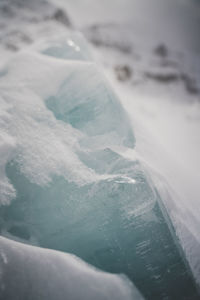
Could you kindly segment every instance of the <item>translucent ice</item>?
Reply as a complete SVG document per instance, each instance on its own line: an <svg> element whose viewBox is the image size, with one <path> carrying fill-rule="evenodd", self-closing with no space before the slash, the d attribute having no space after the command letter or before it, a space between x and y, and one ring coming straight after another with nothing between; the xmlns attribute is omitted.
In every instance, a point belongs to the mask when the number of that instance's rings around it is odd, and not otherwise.
<svg viewBox="0 0 200 300"><path fill-rule="evenodd" d="M87 61L63 60L65 48L60 53L52 56L44 54L30 53L22 53L13 58L0 80L2 103L6 102L7 106L1 108L7 117L1 121L2 132L14 140L11 158L4 161L2 168L6 171L7 180L16 192L16 196L10 205L0 207L0 227L2 235L28 243L48 248L74 253L95 266L110 272L124 273L130 278L148 299L194 299L198 297L194 281L166 211L156 190L139 162L124 158L128 148L133 151L135 141L128 118L115 95L95 64Z"/></svg>
<svg viewBox="0 0 200 300"><path fill-rule="evenodd" d="M42 44L40 43L38 48L36 49L40 51L40 52L49 56L56 57L61 59L82 60L92 60L92 55L89 50L87 46L87 44L85 40L80 33L76 33L72 35L68 34L68 36L60 36L51 40L48 39L47 41Z"/></svg>

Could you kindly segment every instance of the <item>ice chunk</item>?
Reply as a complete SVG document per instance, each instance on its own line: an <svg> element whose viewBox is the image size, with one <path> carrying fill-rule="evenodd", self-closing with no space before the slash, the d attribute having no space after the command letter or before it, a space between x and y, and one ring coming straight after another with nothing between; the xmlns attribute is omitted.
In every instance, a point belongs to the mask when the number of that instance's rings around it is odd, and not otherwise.
<svg viewBox="0 0 200 300"><path fill-rule="evenodd" d="M91 61L93 60L92 55L89 50L87 44L85 40L80 33L70 34L66 35L57 37L51 40L48 39L47 41L39 44L38 50L42 53L46 55L62 59L81 60L87 60Z"/></svg>
<svg viewBox="0 0 200 300"><path fill-rule="evenodd" d="M17 140L15 154L6 166L6 174L18 194L11 204L0 208L0 228L2 235L28 243L75 254L97 267L110 272L124 273L130 278L148 299L194 299L198 297L194 281L172 226L156 190L139 162L126 159L123 154L128 147L133 148L135 144L134 136L127 116L116 97L94 63L82 61L67 61L40 54L28 54L22 53L11 61L4 76L0 80L0 88L2 96L10 105L8 112L10 121L2 123L2 127L9 135Z"/></svg>
<svg viewBox="0 0 200 300"><path fill-rule="evenodd" d="M135 142L132 131L129 125L126 115L118 101L115 95L109 87L107 83L99 73L98 69L92 64L82 69L80 73L75 70L72 70L65 79L60 87L55 94L46 99L46 105L54 114L56 118L70 124L75 128L86 134L90 139L85 137L84 145L97 143L98 147L116 145L121 145L129 147L133 147Z"/></svg>
<svg viewBox="0 0 200 300"><path fill-rule="evenodd" d="M178 245L176 236L167 217L165 209L160 207L160 199L156 192L149 184L138 163L128 161L109 150L104 150L100 155L106 160L101 160L101 172L110 168L110 172L115 177L82 186L67 182L64 178L56 177L48 187L41 187L32 183L19 171L19 167L13 164L7 165L7 175L17 191L18 195L11 205L1 210L2 234L9 237L29 243L37 243L41 246L73 253L99 268L110 272L125 273L148 299L158 299L168 297L179 299L186 295L190 299L198 299L194 281L187 264L184 259L184 255ZM94 158L89 162L97 170L99 169ZM174 280L177 281L174 287Z"/></svg>
<svg viewBox="0 0 200 300"><path fill-rule="evenodd" d="M6 102L10 106L5 108L1 105L2 109L7 113L8 117L2 120L1 127L10 135L16 138L17 142L17 148L15 152L15 158L20 164L21 170L28 175L32 182L41 184L45 184L49 182L52 175L64 176L67 180L79 182L81 184L97 180L99 177L92 169L85 166L78 157L77 153L80 149L82 143L87 147L91 144L103 147L110 145L120 146L125 145L134 146L134 138L125 113L104 79L101 80L101 77L97 67L93 63L81 62L67 62L59 60L55 60L42 55L31 54L22 54L13 59L8 67L6 75L1 78L0 86L1 86L2 103ZM77 89L76 82L79 82L79 89ZM68 89L65 88L67 83Z"/></svg>
<svg viewBox="0 0 200 300"><path fill-rule="evenodd" d="M73 300L86 300L90 299L105 300L111 299L122 300L140 300L142 298L137 290L125 276L119 276L100 271L88 265L73 255L26 245L19 243L0 237L0 300L20 300L24 299L35 300L62 300L66 299Z"/></svg>

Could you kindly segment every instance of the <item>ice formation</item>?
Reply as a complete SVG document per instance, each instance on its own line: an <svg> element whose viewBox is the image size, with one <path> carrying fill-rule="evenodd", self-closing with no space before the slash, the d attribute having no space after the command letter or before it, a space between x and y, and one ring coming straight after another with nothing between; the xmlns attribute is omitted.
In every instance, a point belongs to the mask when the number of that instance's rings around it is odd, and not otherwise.
<svg viewBox="0 0 200 300"><path fill-rule="evenodd" d="M73 253L88 262L105 271L125 274L132 280L146 298L151 299L197 299L197 292L194 280L169 218L158 193L139 161L126 158L127 149L134 152L135 139L127 116L106 80L102 76L100 70L89 58L89 51L84 55L74 55L85 51L79 42L71 36L58 41L55 47L51 45L52 41L46 46L38 47L18 54L5 66L0 79L0 89L2 113L1 126L6 159L1 160L1 186L5 186L0 211L0 229L3 236L26 243L56 250ZM13 255L11 243L1 239L0 245Z"/></svg>

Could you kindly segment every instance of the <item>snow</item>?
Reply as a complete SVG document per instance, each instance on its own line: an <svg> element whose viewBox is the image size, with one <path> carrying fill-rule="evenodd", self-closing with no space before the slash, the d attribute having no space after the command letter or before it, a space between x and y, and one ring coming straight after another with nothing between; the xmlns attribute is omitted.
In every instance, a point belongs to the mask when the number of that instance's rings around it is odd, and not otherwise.
<svg viewBox="0 0 200 300"><path fill-rule="evenodd" d="M105 300L112 299L125 300L129 300L133 299L138 300L142 299L142 297L134 286L125 276L109 274L98 270L91 266L85 263L74 255L37 247L30 246L0 237L0 300L26 299L35 300L40 299L47 300L56 299L61 300L65 299L76 300L81 299L86 300L90 299Z"/></svg>

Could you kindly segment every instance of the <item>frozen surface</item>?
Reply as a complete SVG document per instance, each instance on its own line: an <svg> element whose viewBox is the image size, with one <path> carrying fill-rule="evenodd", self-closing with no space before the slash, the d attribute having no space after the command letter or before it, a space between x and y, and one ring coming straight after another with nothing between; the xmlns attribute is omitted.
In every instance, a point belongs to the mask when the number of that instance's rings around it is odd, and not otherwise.
<svg viewBox="0 0 200 300"><path fill-rule="evenodd" d="M0 237L0 300L20 300L24 299L28 300L56 300L54 299L62 300L66 299L75 300L86 300L90 299L105 300L113 299L122 300L140 300L142 298L136 289L126 277L106 273L98 270L85 263L73 255L26 245L21 243L16 242Z"/></svg>
<svg viewBox="0 0 200 300"><path fill-rule="evenodd" d="M196 299L197 295L194 280L165 209L158 193L138 159L132 159L125 157L128 151L134 155L135 140L129 119L118 99L101 74L99 69L92 61L63 59L60 51L50 56L39 47L28 52L22 52L13 57L5 67L0 82L2 103L7 103L5 110L6 118L2 120L2 131L15 141L9 151L13 153L5 161L3 179L7 176L8 186L17 192L12 202L9 196L0 211L1 232L4 236L31 244L72 253L97 267L109 272L126 274L147 298L156 299L168 297ZM69 50L64 47L64 52Z"/></svg>
<svg viewBox="0 0 200 300"><path fill-rule="evenodd" d="M199 175L200 163L200 65L200 41L199 37L200 19L200 2L196 0L152 0L148 1L138 0L94 1L96 0L72 1L59 0L59 4L70 13L75 25L82 30L94 46L96 57L104 66L104 70L112 82L115 88L120 95L121 102L129 114L136 137L136 152L132 157L138 156L153 180L158 189L167 208L197 281L200 285L200 207L199 203L200 195Z"/></svg>
<svg viewBox="0 0 200 300"><path fill-rule="evenodd" d="M148 299L198 299L190 269L185 259L185 253L198 283L200 279L199 190L199 97L200 93L199 34L199 2L150 0L148 6L145 1L130 0L98 1L90 0L78 1L39 1L9 0L0 2L0 51L1 55L0 86L0 125L1 129L0 142L0 220L1 234L12 239L35 245L72 252L96 266L108 271L126 273ZM120 103L93 62L93 57L101 62L120 96ZM82 37L68 30L72 25L68 13L94 46L91 53ZM128 112L129 119L122 108L121 103ZM16 55L21 48L25 50ZM133 127L136 143L132 132Z"/></svg>

